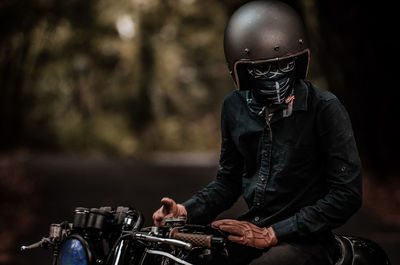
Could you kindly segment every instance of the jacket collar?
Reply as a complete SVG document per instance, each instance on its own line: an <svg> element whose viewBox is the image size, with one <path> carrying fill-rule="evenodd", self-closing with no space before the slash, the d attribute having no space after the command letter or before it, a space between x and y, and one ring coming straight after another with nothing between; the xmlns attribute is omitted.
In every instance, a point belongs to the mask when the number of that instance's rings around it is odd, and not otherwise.
<svg viewBox="0 0 400 265"><path fill-rule="evenodd" d="M304 80L297 80L295 84L294 90L295 98L293 104L293 110L295 111L300 110L307 111L308 101L308 87Z"/></svg>
<svg viewBox="0 0 400 265"><path fill-rule="evenodd" d="M304 80L297 80L294 85L294 95L295 97L293 103L293 111L307 111L308 102L308 87ZM246 99L247 105L250 111L258 116L262 115L266 115L264 111L264 106L258 103L252 98L250 90L245 90L244 94ZM274 123L283 118L285 118L282 111L274 111L270 123ZM280 106L277 110L281 109Z"/></svg>
<svg viewBox="0 0 400 265"><path fill-rule="evenodd" d="M294 85L294 95L295 97L293 103L293 112L298 111L307 111L307 106L308 106L307 102L308 98L308 87L306 83L302 80L297 80ZM284 112L279 111L275 113L274 114L270 121L271 124L276 122L280 120L285 117L283 113ZM290 116L293 114L291 113L288 115Z"/></svg>

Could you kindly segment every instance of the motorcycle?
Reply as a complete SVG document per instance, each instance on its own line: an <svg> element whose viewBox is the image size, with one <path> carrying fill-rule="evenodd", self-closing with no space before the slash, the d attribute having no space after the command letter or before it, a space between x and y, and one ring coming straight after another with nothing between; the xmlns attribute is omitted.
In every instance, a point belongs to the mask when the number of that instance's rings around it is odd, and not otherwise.
<svg viewBox="0 0 400 265"><path fill-rule="evenodd" d="M181 218L165 218L165 225L160 227L153 226L149 227L143 227L144 219L142 213L130 207L119 206L115 210L111 207L89 208L79 207L75 208L73 222L66 221L58 224L51 224L49 236L43 238L38 242L28 246L22 246L21 251L40 247L52 249L53 255L52 265L147 265L151 264L170 265L181 264L185 265L200 264L228 264L229 250L229 243L225 233L210 226L184 224L185 220ZM339 252L335 265L390 265L390 261L382 248L376 243L365 238L343 235L335 235Z"/></svg>

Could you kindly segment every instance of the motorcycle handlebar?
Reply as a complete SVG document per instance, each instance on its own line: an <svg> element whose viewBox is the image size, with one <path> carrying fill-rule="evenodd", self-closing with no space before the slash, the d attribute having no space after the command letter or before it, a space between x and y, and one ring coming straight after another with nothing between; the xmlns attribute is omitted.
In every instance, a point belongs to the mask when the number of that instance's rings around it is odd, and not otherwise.
<svg viewBox="0 0 400 265"><path fill-rule="evenodd" d="M173 235L173 238L176 239L191 243L192 244L195 246L203 247L207 248L211 248L212 235L202 235L198 234L182 233L175 233L177 234Z"/></svg>
<svg viewBox="0 0 400 265"><path fill-rule="evenodd" d="M192 245L207 248L211 248L212 245L223 245L225 241L223 238L215 237L213 235L188 233L181 233L176 229L172 229L169 236L170 238L177 239L182 241L191 243Z"/></svg>
<svg viewBox="0 0 400 265"><path fill-rule="evenodd" d="M141 232L129 232L124 236L130 236L137 239L149 242L156 242L168 244L183 248L189 250L193 248L193 246L208 248L218 245L223 246L225 242L225 238L215 237L212 235L206 234L182 233L179 232L178 229L172 229L169 234L169 238L160 237Z"/></svg>
<svg viewBox="0 0 400 265"><path fill-rule="evenodd" d="M146 234L146 233L137 232L132 234L133 238L150 242L157 242L164 243L184 248L188 250L192 249L192 244L181 240L166 238L159 237Z"/></svg>

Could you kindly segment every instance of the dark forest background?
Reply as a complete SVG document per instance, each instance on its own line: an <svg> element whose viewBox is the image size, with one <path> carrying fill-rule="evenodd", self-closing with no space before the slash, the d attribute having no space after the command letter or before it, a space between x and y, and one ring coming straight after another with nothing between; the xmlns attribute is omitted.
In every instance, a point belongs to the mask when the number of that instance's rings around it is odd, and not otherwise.
<svg viewBox="0 0 400 265"><path fill-rule="evenodd" d="M229 17L237 7L248 1L230 0L83 0L0 0L0 185L1 227L16 229L15 224L6 223L13 212L25 209L25 216L30 214L21 203L34 203L35 186L20 161L24 157L39 154L63 154L87 157L139 158L160 152L219 152L219 111L223 97L233 89L233 83L226 68L222 45L224 28ZM399 146L398 106L399 48L398 10L393 1L335 1L295 0L287 2L303 16L311 44L311 63L308 79L317 85L335 93L346 107L351 117L365 173L365 199L386 222L400 225L400 203L398 150ZM9 261L8 247L13 241L11 233L0 227L0 238L5 242L11 242L0 247L0 261ZM23 231L31 224L27 221L21 225Z"/></svg>

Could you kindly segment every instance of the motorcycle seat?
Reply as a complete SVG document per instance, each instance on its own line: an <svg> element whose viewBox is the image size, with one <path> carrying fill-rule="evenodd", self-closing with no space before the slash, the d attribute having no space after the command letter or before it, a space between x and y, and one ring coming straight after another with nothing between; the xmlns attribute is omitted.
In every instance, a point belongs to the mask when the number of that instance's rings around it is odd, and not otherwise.
<svg viewBox="0 0 400 265"><path fill-rule="evenodd" d="M335 264L336 265L351 265L353 264L354 250L353 245L349 238L345 236L341 235L335 235L335 238L337 242L339 251L339 255L338 259Z"/></svg>

